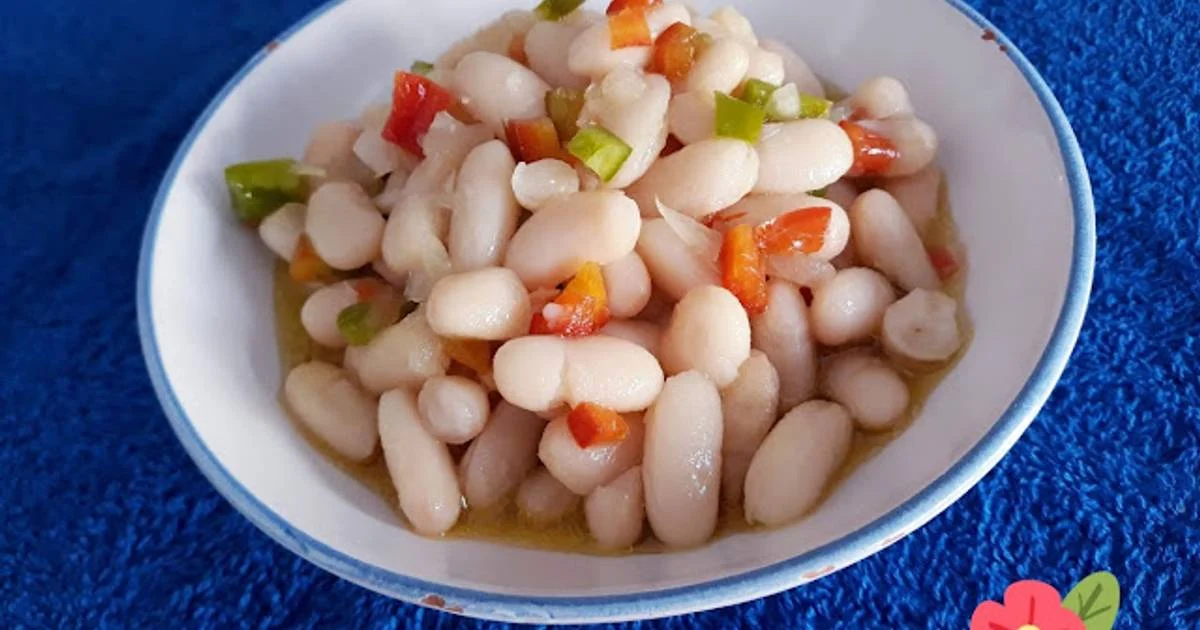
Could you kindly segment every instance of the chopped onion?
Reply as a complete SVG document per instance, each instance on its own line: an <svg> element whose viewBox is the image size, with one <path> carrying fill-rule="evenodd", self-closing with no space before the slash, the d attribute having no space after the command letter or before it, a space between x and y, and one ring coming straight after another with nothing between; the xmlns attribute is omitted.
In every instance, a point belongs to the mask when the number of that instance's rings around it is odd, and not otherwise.
<svg viewBox="0 0 1200 630"><path fill-rule="evenodd" d="M684 243L706 261L715 262L721 249L722 237L719 232L707 227L695 219L685 215L668 207L656 198L656 203L658 210L668 225Z"/></svg>
<svg viewBox="0 0 1200 630"><path fill-rule="evenodd" d="M813 288L821 285L833 278L836 273L835 267L830 263L805 254L792 254L788 255L780 255L768 256L766 268L768 276L786 280L799 286Z"/></svg>

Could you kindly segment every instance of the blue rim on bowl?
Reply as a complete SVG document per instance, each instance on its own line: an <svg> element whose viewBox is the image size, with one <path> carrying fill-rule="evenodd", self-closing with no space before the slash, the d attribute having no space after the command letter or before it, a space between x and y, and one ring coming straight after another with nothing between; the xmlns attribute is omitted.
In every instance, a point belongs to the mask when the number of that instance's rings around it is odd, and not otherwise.
<svg viewBox="0 0 1200 630"><path fill-rule="evenodd" d="M1009 39L963 0L946 0L953 7L996 38L1036 94L1055 132L1071 190L1075 225L1071 269L1064 303L1051 337L1032 374L1008 409L990 430L961 460L919 493L877 520L831 543L761 569L686 587L621 595L584 597L523 597L457 588L404 576L351 557L312 538L292 526L258 500L228 472L202 442L176 396L162 362L153 325L149 287L152 255L165 200L185 156L209 119L233 89L265 58L266 51L258 53L227 82L199 117L177 150L155 197L142 242L137 281L138 326L144 357L158 398L180 442L208 480L243 515L282 546L326 570L379 593L472 616L498 620L553 623L626 620L671 615L729 605L781 592L859 561L893 543L936 516L966 492L999 462L1037 415L1064 370L1082 326L1091 289L1095 254L1094 205L1084 158L1065 113L1041 75ZM277 38L284 40L344 1L331 0L306 16Z"/></svg>

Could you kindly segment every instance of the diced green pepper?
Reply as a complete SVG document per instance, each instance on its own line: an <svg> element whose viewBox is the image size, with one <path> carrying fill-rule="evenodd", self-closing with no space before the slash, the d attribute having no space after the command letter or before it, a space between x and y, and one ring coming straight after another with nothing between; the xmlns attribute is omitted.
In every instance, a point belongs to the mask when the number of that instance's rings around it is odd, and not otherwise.
<svg viewBox="0 0 1200 630"><path fill-rule="evenodd" d="M560 138L573 138L579 130L577 121L584 104L584 94L581 90L559 87L546 92L545 104L549 117L553 122Z"/></svg>
<svg viewBox="0 0 1200 630"><path fill-rule="evenodd" d="M823 118L827 116L833 104L831 101L807 93L800 93L795 84L790 83L772 92L765 107L768 119L773 122L782 122L800 119L817 118Z"/></svg>
<svg viewBox="0 0 1200 630"><path fill-rule="evenodd" d="M819 198L826 198L827 196L828 187L808 192L808 195Z"/></svg>
<svg viewBox="0 0 1200 630"><path fill-rule="evenodd" d="M620 169L632 152L632 147L617 136L600 126L590 126L579 130L568 144L568 151L583 162L605 182L610 181Z"/></svg>
<svg viewBox="0 0 1200 630"><path fill-rule="evenodd" d="M816 118L823 118L827 116L833 104L832 101L806 93L800 93L800 116L807 119Z"/></svg>
<svg viewBox="0 0 1200 630"><path fill-rule="evenodd" d="M226 168L224 173L226 184L230 193L234 212L243 221L253 222L261 220L288 202L304 200L305 187L303 178L296 168L296 161L289 159L276 159L235 164Z"/></svg>
<svg viewBox="0 0 1200 630"><path fill-rule="evenodd" d="M434 64L430 62L422 60L415 60L410 67L411 72L425 76L429 75L434 69Z"/></svg>
<svg viewBox="0 0 1200 630"><path fill-rule="evenodd" d="M351 346L360 346L368 344L382 328L372 314L372 306L370 302L362 302L347 307L340 312L337 318L337 329Z"/></svg>
<svg viewBox="0 0 1200 630"><path fill-rule="evenodd" d="M740 99L759 108L765 108L771 96L780 87L758 79L748 79L742 86Z"/></svg>
<svg viewBox="0 0 1200 630"><path fill-rule="evenodd" d="M717 91L715 95L716 103L715 112L715 128L717 136L740 139L752 144L757 143L761 133L765 116L765 112L760 108Z"/></svg>
<svg viewBox="0 0 1200 630"><path fill-rule="evenodd" d="M585 0L544 0L536 7L535 12L540 19L548 21L558 21L566 17L584 3Z"/></svg>

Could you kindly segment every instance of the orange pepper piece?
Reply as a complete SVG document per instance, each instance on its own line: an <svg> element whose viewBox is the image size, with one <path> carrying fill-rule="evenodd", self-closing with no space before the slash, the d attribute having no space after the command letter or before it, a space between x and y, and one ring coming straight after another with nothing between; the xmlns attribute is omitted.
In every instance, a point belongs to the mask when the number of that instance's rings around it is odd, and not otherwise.
<svg viewBox="0 0 1200 630"><path fill-rule="evenodd" d="M638 9L645 10L662 3L662 0L613 0L608 7L606 11L606 15L613 15L621 12L627 9Z"/></svg>
<svg viewBox="0 0 1200 630"><path fill-rule="evenodd" d="M518 161L527 162L533 162L548 158L561 158L564 154L556 128L552 120L547 117L533 119L507 121L505 126L508 143Z"/></svg>
<svg viewBox="0 0 1200 630"><path fill-rule="evenodd" d="M607 302L607 294L601 269L599 265L593 262L584 264L558 297L535 313L531 327L531 334L550 334L565 337L580 337L594 334L606 325L611 317Z"/></svg>
<svg viewBox="0 0 1200 630"><path fill-rule="evenodd" d="M768 300L764 258L755 239L753 227L746 225L738 225L725 234L718 260L722 278L722 285L735 295L750 315L757 315L766 311Z"/></svg>
<svg viewBox="0 0 1200 630"><path fill-rule="evenodd" d="M873 175L881 175L886 173L895 160L899 158L899 151L893 142L883 135L870 131L861 125L851 121L843 121L838 124L848 135L852 143L854 158L854 162L848 174L855 177Z"/></svg>
<svg viewBox="0 0 1200 630"><path fill-rule="evenodd" d="M711 43L711 37L681 22L676 22L662 32L655 41L649 68L649 72L661 74L674 84L683 80L687 77L701 52Z"/></svg>
<svg viewBox="0 0 1200 630"><path fill-rule="evenodd" d="M443 339L443 347L447 355L454 361L472 370L479 375L486 375L492 372L492 355L491 346L487 341L462 339Z"/></svg>
<svg viewBox="0 0 1200 630"><path fill-rule="evenodd" d="M577 444L583 449L595 445L618 443L627 438L629 431L629 425L622 415L610 409L591 403L584 402L572 409L567 417L568 427Z"/></svg>
<svg viewBox="0 0 1200 630"><path fill-rule="evenodd" d="M307 283L330 279L333 275L332 269L319 257L307 235L302 235L297 244L289 269L289 276L297 283Z"/></svg>
<svg viewBox="0 0 1200 630"><path fill-rule="evenodd" d="M654 43L644 10L637 8L629 8L608 17L611 49L616 50L628 47L641 46L649 46Z"/></svg>
<svg viewBox="0 0 1200 630"><path fill-rule="evenodd" d="M814 254L824 246L825 237L831 218L832 210L824 205L790 211L760 225L755 228L755 238L764 253L768 255L781 255L795 253Z"/></svg>

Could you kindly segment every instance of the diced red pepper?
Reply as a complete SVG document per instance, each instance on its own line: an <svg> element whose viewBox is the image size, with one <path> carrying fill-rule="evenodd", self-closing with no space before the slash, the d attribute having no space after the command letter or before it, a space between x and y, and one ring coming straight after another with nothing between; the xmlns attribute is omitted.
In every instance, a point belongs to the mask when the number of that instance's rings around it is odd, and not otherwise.
<svg viewBox="0 0 1200 630"><path fill-rule="evenodd" d="M509 145L518 161L532 162L548 158L561 158L564 154L556 128L552 120L547 117L523 120L511 120L506 122L506 134Z"/></svg>
<svg viewBox="0 0 1200 630"><path fill-rule="evenodd" d="M523 65L528 65L528 58L525 49L525 42L526 38L525 34L518 33L514 35L509 45L508 52L508 56L515 61Z"/></svg>
<svg viewBox="0 0 1200 630"><path fill-rule="evenodd" d="M951 247L946 246L930 247L928 250L930 260L940 278L944 281L953 277L958 273L961 268L957 255Z"/></svg>
<svg viewBox="0 0 1200 630"><path fill-rule="evenodd" d="M619 443L627 438L629 433L629 425L622 415L610 409L591 403L584 402L580 404L571 410L567 417L568 427L577 444L582 448L587 448L591 446Z"/></svg>
<svg viewBox="0 0 1200 630"><path fill-rule="evenodd" d="M662 0L613 0L608 7L606 13L608 15L613 15L621 12L627 9L638 9L645 10L662 3Z"/></svg>
<svg viewBox="0 0 1200 630"><path fill-rule="evenodd" d="M607 293L600 265L590 262L583 265L572 280L568 283L560 295L534 315L530 334L550 334L565 337L580 337L594 334L606 325L611 317L607 302Z"/></svg>
<svg viewBox="0 0 1200 630"><path fill-rule="evenodd" d="M853 146L854 162L848 174L854 177L885 174L899 155L899 151L893 142L885 136L871 131L859 124L849 121L843 121L838 124L848 135Z"/></svg>
<svg viewBox="0 0 1200 630"><path fill-rule="evenodd" d="M676 22L661 33L655 41L649 68L650 72L661 74L673 83L681 82L687 77L700 54L711 42L711 37L681 22Z"/></svg>
<svg viewBox="0 0 1200 630"><path fill-rule="evenodd" d="M299 240L289 267L289 276L297 283L308 283L330 279L333 275L333 270L319 257L307 235L302 235Z"/></svg>
<svg viewBox="0 0 1200 630"><path fill-rule="evenodd" d="M766 311L768 299L767 292L767 282L764 258L755 239L754 228L744 224L735 227L725 234L718 260L722 278L722 285L735 295L750 315L757 315Z"/></svg>
<svg viewBox="0 0 1200 630"><path fill-rule="evenodd" d="M755 239L766 255L778 255L796 253L812 254L820 251L824 245L825 237L832 215L831 209L825 205L793 210L761 224L755 228Z"/></svg>
<svg viewBox="0 0 1200 630"><path fill-rule="evenodd" d="M380 295L383 290L383 284L377 280L368 278L354 282L353 286L359 302L367 302Z"/></svg>
<svg viewBox="0 0 1200 630"><path fill-rule="evenodd" d="M423 158L424 154L419 142L428 131L437 113L441 111L461 109L458 105L458 100L453 94L426 77L408 72L398 71L394 79L393 102L391 112L381 135L384 139L400 146L409 152Z"/></svg>
<svg viewBox="0 0 1200 630"><path fill-rule="evenodd" d="M628 47L652 45L654 41L651 35L651 31L643 9L631 8L609 15L608 20L610 36L611 49L616 50Z"/></svg>
<svg viewBox="0 0 1200 630"><path fill-rule="evenodd" d="M489 342L480 340L458 339L443 339L442 344L447 356L456 362L468 368L480 376L492 373L492 349Z"/></svg>

